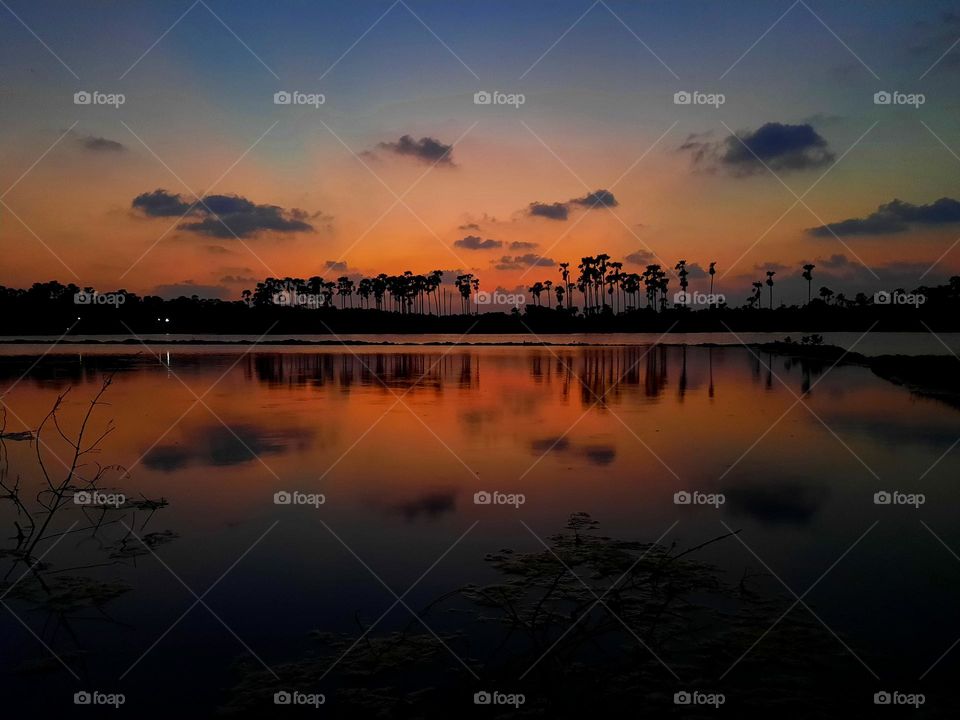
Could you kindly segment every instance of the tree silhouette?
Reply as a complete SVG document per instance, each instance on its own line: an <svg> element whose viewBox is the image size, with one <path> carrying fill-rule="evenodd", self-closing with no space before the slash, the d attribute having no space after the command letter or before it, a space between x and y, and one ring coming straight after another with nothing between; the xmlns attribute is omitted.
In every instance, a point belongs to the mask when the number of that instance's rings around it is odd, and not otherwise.
<svg viewBox="0 0 960 720"><path fill-rule="evenodd" d="M811 300L811 298L812 271L817 267L813 264L806 264L803 266L803 270L802 277L807 281L808 287L808 305Z"/></svg>

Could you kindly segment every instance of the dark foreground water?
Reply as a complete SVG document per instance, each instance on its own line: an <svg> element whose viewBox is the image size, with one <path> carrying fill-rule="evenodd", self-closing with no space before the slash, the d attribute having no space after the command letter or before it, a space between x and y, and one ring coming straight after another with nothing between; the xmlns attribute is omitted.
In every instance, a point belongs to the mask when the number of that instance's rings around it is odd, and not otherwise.
<svg viewBox="0 0 960 720"><path fill-rule="evenodd" d="M24 565L29 524L42 525L54 500L38 462L36 441L4 441L1 478L23 504L0 500L4 581L0 611L0 674L5 716L106 711L74 705L74 692L124 693L123 713L142 717L307 714L314 717L567 717L594 711L684 717L775 713L785 717L869 717L906 711L874 705L875 692L923 694L924 705L910 716L942 716L960 706L951 682L960 667L960 566L959 411L887 383L862 368L821 366L754 354L744 348L629 347L527 348L186 349L100 351L0 358L0 381L8 433L37 428L59 395L70 388L56 419L67 440L76 437L87 404L110 374L114 378L87 426L83 450L111 426L97 453L87 454L56 512ZM74 451L50 420L38 448L54 488L66 477ZM274 706L275 692L301 693L293 702L326 701L319 708ZM723 707L675 704L678 691L702 703L723 694ZM117 510L73 501L85 489L93 502L124 501Z"/></svg>

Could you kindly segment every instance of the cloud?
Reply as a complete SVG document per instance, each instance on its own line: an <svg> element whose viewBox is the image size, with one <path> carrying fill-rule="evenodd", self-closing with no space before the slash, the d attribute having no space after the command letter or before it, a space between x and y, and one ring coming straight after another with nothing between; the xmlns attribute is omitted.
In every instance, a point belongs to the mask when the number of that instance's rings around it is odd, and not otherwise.
<svg viewBox="0 0 960 720"><path fill-rule="evenodd" d="M385 152L404 157L410 157L425 163L454 167L452 152L453 146L445 144L434 138L424 136L417 141L409 135L403 135L397 142L382 142L377 144L377 149Z"/></svg>
<svg viewBox="0 0 960 720"><path fill-rule="evenodd" d="M917 38L908 49L909 54L921 60L926 64L936 60L938 66L949 68L957 66L960 62L960 56L954 52L949 52L956 39L957 30L960 25L960 15L952 11L942 11L934 22L923 21L916 23Z"/></svg>
<svg viewBox="0 0 960 720"><path fill-rule="evenodd" d="M175 299L181 297L191 297L194 295L204 298L226 299L230 294L229 289L221 285L206 285L198 284L191 280L185 280L179 283L160 285L156 286L152 294L168 299Z"/></svg>
<svg viewBox="0 0 960 720"><path fill-rule="evenodd" d="M320 213L309 214L305 211L296 208L286 209L275 205L257 204L244 197L236 195L206 195L201 202L187 203L180 194L173 194L161 189L135 196L131 207L150 217L189 216L198 219L179 224L178 229L223 239L251 237L265 232L290 233L313 231L315 227L306 220L324 216Z"/></svg>
<svg viewBox="0 0 960 720"><path fill-rule="evenodd" d="M568 219L571 210L578 208L594 209L601 207L615 207L620 205L611 191L601 189L577 198L572 198L565 202L544 203L537 201L528 204L527 213L532 217L542 217L553 220L564 221Z"/></svg>
<svg viewBox="0 0 960 720"><path fill-rule="evenodd" d="M454 245L461 248L472 250L483 250L501 248L504 243L498 240L490 239L483 240L478 236L474 235L470 235L454 242Z"/></svg>
<svg viewBox="0 0 960 720"><path fill-rule="evenodd" d="M894 234L905 232L912 226L933 227L960 222L960 201L945 196L927 205L918 205L897 199L879 206L876 211L863 218L853 218L808 229L807 233L815 237L821 237Z"/></svg>
<svg viewBox="0 0 960 720"><path fill-rule="evenodd" d="M324 265L324 269L328 270L339 271L347 271L348 266L346 261L339 261L327 260Z"/></svg>
<svg viewBox="0 0 960 720"><path fill-rule="evenodd" d="M625 258L626 262L636 265L645 266L654 263L656 259L652 252L645 250L639 250L629 254Z"/></svg>
<svg viewBox="0 0 960 720"><path fill-rule="evenodd" d="M151 217L184 216L191 208L191 204L184 201L179 194L172 194L162 189L158 189L152 192L143 193L135 197L132 202L132 207Z"/></svg>
<svg viewBox="0 0 960 720"><path fill-rule="evenodd" d="M459 225L458 229L467 231L470 230L480 230L479 224L475 223L465 223L467 224Z"/></svg>
<svg viewBox="0 0 960 720"><path fill-rule="evenodd" d="M554 220L565 221L569 215L569 208L567 204L558 202L549 204L538 202L532 202L528 207L528 211L531 216L538 217L543 217Z"/></svg>
<svg viewBox="0 0 960 720"><path fill-rule="evenodd" d="M127 148L124 144L104 137L89 135L74 134L74 138L79 145L86 150L94 152L113 153L125 152Z"/></svg>
<svg viewBox="0 0 960 720"><path fill-rule="evenodd" d="M519 270L524 268L537 266L542 267L551 267L557 264L553 259L530 253L519 256L503 256L498 261L494 261L494 268L500 270Z"/></svg>
<svg viewBox="0 0 960 720"><path fill-rule="evenodd" d="M710 140L711 134L690 134L679 150L692 153L694 165L710 172L722 171L734 177L745 177L766 172L766 168L780 173L813 169L829 165L835 157L828 147L827 142L809 123L794 125L770 122L753 131L742 131L718 141Z"/></svg>
<svg viewBox="0 0 960 720"><path fill-rule="evenodd" d="M514 251L534 249L538 247L538 243L533 242L519 241L514 241L509 244L509 249Z"/></svg>
<svg viewBox="0 0 960 720"><path fill-rule="evenodd" d="M256 277L237 275L225 275L220 278L220 282L228 284L239 284L248 285L255 284L259 281Z"/></svg>
<svg viewBox="0 0 960 720"><path fill-rule="evenodd" d="M589 208L598 207L615 207L620 205L611 191L601 189L579 198L570 199L569 204L575 204L585 206Z"/></svg>
<svg viewBox="0 0 960 720"><path fill-rule="evenodd" d="M689 279L701 279L706 278L708 274L699 263L687 263L686 268Z"/></svg>

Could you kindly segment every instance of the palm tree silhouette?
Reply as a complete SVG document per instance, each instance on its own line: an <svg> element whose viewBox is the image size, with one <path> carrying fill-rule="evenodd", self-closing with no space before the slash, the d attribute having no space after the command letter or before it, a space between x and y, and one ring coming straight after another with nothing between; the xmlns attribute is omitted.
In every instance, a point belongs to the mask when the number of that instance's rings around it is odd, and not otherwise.
<svg viewBox="0 0 960 720"><path fill-rule="evenodd" d="M570 308L570 295L569 291L571 286L569 280L570 274L569 270L570 262L561 262L559 266L564 288L567 290L567 307Z"/></svg>
<svg viewBox="0 0 960 720"><path fill-rule="evenodd" d="M811 300L811 294L812 272L816 266L813 264L805 264L803 267L802 277L807 281L808 285L808 306Z"/></svg>
<svg viewBox="0 0 960 720"><path fill-rule="evenodd" d="M775 271L767 271L766 274L767 275L766 284L769 288L770 308L772 311L773 307L773 288L774 284L773 277L776 273Z"/></svg>
<svg viewBox="0 0 960 720"><path fill-rule="evenodd" d="M686 269L686 260L682 259L678 261L675 267L679 278L679 282L681 290L681 294L682 304L685 309L687 306L687 296L686 292L688 285L688 279L687 281L688 272Z"/></svg>

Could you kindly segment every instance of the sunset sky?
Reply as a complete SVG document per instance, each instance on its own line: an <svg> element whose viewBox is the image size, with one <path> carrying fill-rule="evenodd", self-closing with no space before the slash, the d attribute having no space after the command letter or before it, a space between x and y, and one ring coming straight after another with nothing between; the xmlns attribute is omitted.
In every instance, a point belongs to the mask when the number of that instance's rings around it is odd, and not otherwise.
<svg viewBox="0 0 960 720"><path fill-rule="evenodd" d="M474 272L489 291L557 278L556 263L605 252L638 273L650 262L718 263L718 286L739 304L750 282L774 268L784 301L797 301L806 292L799 265L815 262L815 282L845 292L940 282L960 270L960 120L960 3L781 1L747 2L434 1L360 2L177 0L164 3L3 1L0 5L0 284L20 287L48 279L169 296L192 294L232 298L264 277L447 271ZM478 90L524 94L520 107L474 104ZM120 107L74 104L79 91L124 94ZM277 91L324 94L322 106L274 104ZM677 91L724 94L722 106L675 104ZM924 95L922 106L874 104L878 91ZM707 287L695 267L691 287Z"/></svg>

